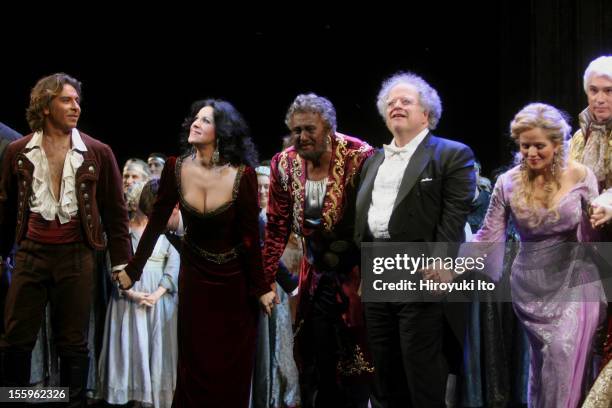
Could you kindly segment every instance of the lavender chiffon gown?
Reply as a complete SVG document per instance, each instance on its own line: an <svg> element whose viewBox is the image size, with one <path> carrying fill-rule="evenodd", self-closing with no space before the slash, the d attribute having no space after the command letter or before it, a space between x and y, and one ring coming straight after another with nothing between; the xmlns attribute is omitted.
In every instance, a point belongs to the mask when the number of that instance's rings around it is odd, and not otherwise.
<svg viewBox="0 0 612 408"><path fill-rule="evenodd" d="M542 208L530 215L517 210L512 199L514 191L514 176L520 170L516 167L499 177L494 189L489 208L482 227L471 242L504 242L508 217L512 217L521 240L520 248L511 269L510 285L513 305L519 320L526 330L530 348L529 407L546 408L575 408L581 402L588 388L588 375L593 341L597 327L605 315L605 296L599 280L596 266L589 260L578 253L582 248L574 243L595 240L595 235L583 213L581 203L583 197L589 201L597 196L597 181L590 169L584 180L573 187L556 205L557 215ZM492 275L497 274L495 263L501 271L501 259L493 254L487 262ZM530 220L534 214L541 218L541 222L534 225Z"/></svg>

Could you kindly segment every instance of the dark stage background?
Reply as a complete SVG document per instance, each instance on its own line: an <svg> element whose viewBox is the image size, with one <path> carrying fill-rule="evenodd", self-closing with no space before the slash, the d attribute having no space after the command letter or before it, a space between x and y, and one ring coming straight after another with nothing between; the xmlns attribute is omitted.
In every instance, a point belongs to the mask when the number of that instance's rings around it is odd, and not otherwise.
<svg viewBox="0 0 612 408"><path fill-rule="evenodd" d="M577 127L576 115L587 104L582 89L582 74L589 60L601 54L612 54L612 2L603 0L581 1L577 0L503 1L482 6L459 4L452 6L432 5L411 13L390 8L358 19L346 17L309 20L302 15L298 22L286 17L270 20L253 16L248 23L227 23L217 16L196 10L177 15L159 10L154 19L128 13L80 18L77 25L37 33L31 40L15 31L2 32L2 88L0 102L0 121L25 134L28 130L24 115L30 89L39 77L56 71L64 71L83 81L83 111L79 128L112 146L120 165L129 157L145 157L152 151L177 154L180 126L192 101L209 96L225 98L235 104L248 120L262 159L269 158L280 149L281 137L285 134L284 113L296 94L311 91L328 97L337 106L339 131L363 138L377 147L391 138L377 112L374 101L383 78L399 70L413 70L438 89L445 108L436 134L463 141L472 147L487 173L511 160L512 145L508 140L508 124L518 109L530 101L548 102L570 113L573 128ZM41 19L21 28L36 27L48 20Z"/></svg>

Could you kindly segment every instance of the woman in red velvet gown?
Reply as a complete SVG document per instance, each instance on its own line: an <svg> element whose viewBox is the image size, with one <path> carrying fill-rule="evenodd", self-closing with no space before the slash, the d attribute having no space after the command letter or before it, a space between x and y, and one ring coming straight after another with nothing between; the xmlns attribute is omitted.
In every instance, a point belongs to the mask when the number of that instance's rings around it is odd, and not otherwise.
<svg viewBox="0 0 612 408"><path fill-rule="evenodd" d="M188 142L193 146L192 153L179 158L170 158L162 173L157 201L133 259L125 269L132 281L138 279L159 235L164 232L167 220L178 201L183 218L185 233L182 244L178 294L178 353L177 382L173 403L173 407L212 407L235 408L248 407L250 381L254 359L257 318L257 300L269 312L274 303L274 294L263 273L258 226L257 179L252 166L256 160L256 153L241 115L226 101L206 100L194 103L191 116L184 122L189 131ZM130 284L123 272L118 275L123 287Z"/></svg>

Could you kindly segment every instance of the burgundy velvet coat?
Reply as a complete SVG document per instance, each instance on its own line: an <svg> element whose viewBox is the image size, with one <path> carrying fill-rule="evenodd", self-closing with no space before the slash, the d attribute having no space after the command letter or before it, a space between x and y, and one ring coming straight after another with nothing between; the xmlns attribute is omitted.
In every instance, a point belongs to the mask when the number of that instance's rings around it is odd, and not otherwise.
<svg viewBox="0 0 612 408"><path fill-rule="evenodd" d="M112 265L126 264L129 260L131 252L131 244L129 236L127 209L123 195L121 174L113 153L109 146L79 131L83 142L88 150L83 153L84 161L76 173L76 192L78 204L78 211L86 243L93 249L102 250L108 245ZM11 143L6 150L0 175L0 255L6 257L15 243L19 244L25 235L29 213L29 202L32 191L34 165L25 155L27 151L26 147L34 134L30 134Z"/></svg>

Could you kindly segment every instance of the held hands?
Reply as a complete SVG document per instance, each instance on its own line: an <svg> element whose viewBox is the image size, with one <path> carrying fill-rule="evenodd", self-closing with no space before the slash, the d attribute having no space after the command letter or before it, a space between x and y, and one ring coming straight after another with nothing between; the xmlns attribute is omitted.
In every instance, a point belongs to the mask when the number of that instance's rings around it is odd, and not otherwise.
<svg viewBox="0 0 612 408"><path fill-rule="evenodd" d="M435 283L450 283L454 280L457 275L455 273L452 269L440 268L428 268L426 269L422 269L418 272L420 272L424 280L432 281ZM441 290L433 290L432 292L436 294L441 294L445 292Z"/></svg>
<svg viewBox="0 0 612 408"><path fill-rule="evenodd" d="M269 316L271 315L273 309L275 304L279 304L280 301L276 293L276 285L274 282L271 286L271 290L263 295L259 299L260 305L265 313Z"/></svg>
<svg viewBox="0 0 612 408"><path fill-rule="evenodd" d="M174 233L178 232L180 221L180 212L177 204L175 208L173 210L170 217L169 218L166 226L168 231L170 231Z"/></svg>
<svg viewBox="0 0 612 408"><path fill-rule="evenodd" d="M133 283L129 276L125 271L126 270L121 270L119 271L115 271L111 273L111 280L118 283L120 289L125 290L126 290L132 287Z"/></svg>
<svg viewBox="0 0 612 408"><path fill-rule="evenodd" d="M453 281L456 275L452 269L448 269L442 268L443 269L435 268L431 268L427 269L421 269L420 271L422 275L424 280L431 280L435 282L442 283L449 283Z"/></svg>
<svg viewBox="0 0 612 408"><path fill-rule="evenodd" d="M590 221L593 228L601 228L612 220L612 206L593 202L591 205L590 217Z"/></svg>

